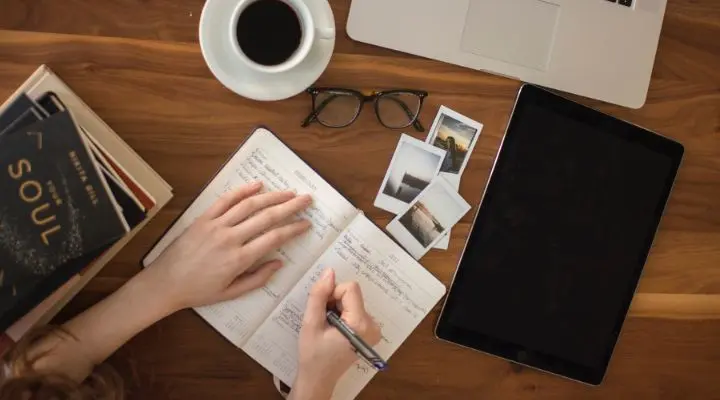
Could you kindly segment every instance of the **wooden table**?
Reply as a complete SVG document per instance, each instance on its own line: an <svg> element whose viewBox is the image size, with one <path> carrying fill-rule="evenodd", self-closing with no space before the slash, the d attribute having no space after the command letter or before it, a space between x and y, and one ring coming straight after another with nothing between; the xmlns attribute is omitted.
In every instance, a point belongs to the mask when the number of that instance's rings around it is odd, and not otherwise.
<svg viewBox="0 0 720 400"><path fill-rule="evenodd" d="M221 87L204 64L196 36L203 0L1 0L0 5L0 97L5 98L41 63L48 63L78 94L175 188L176 198L70 305L61 317L69 317L111 292L138 271L141 256L256 124L268 124L296 151L377 223L384 227L392 216L371 205L400 134L380 126L369 111L352 127L334 131L316 125L304 130L298 126L309 111L309 100L304 94L283 102L263 103L246 100ZM551 399L720 399L720 3L716 0L670 0L647 105L638 111L587 101L583 102L681 141L687 148L686 158L604 385L592 388L437 341L431 333L439 308L433 312L392 359L393 369L378 376L360 397L364 398ZM335 55L320 84L361 88L409 87L431 92L421 117L427 126L442 103L486 124L462 183L461 194L477 207L507 121L519 82L353 42L344 31L350 0L331 0L339 32ZM276 398L268 373L212 330L193 312L185 311L168 318L132 340L110 360L126 377L131 398L209 399ZM442 281L449 283L472 220L468 215L454 232L449 252L431 252L422 263Z"/></svg>

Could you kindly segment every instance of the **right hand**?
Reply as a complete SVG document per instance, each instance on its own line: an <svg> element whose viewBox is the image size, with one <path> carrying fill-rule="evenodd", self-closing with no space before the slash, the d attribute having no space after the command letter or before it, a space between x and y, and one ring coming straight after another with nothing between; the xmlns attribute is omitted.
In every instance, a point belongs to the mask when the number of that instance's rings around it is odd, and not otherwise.
<svg viewBox="0 0 720 400"><path fill-rule="evenodd" d="M370 345L376 345L381 340L381 332L379 327L365 309L360 286L355 282L344 283L336 286L334 270L327 268L322 274L320 279L311 289L305 312L299 340L299 371L292 391L293 399L310 398L317 399L330 397L338 381L358 358L351 344L338 330L327 323L326 316L329 304L334 304L341 313L341 319Z"/></svg>

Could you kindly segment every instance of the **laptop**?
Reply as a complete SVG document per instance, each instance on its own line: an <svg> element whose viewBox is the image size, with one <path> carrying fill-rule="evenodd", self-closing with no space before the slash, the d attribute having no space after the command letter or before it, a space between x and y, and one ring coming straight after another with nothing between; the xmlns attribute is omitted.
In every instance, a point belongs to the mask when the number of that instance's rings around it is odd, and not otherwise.
<svg viewBox="0 0 720 400"><path fill-rule="evenodd" d="M353 0L346 31L354 40L492 73L632 108L642 108L646 99L667 0Z"/></svg>

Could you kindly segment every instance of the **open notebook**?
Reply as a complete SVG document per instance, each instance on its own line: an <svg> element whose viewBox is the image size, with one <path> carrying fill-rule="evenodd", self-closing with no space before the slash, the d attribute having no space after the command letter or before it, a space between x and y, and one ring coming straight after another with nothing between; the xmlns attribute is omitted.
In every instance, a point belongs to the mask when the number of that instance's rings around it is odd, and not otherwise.
<svg viewBox="0 0 720 400"><path fill-rule="evenodd" d="M196 309L216 330L287 384L292 384L297 373L298 336L309 291L325 267L332 267L336 272L337 282L358 281L364 294L367 310L381 326L383 338L375 348L382 357L389 358L407 338L445 293L444 286L307 165L267 129L261 128L253 133L144 259L143 265L149 265L200 215L223 193L244 184L261 179L266 190L294 190L301 194L311 193L315 203L301 216L313 222L310 231L268 257L282 259L285 265L265 287L232 301ZM376 372L361 360L342 377L332 399L352 399L366 386Z"/></svg>

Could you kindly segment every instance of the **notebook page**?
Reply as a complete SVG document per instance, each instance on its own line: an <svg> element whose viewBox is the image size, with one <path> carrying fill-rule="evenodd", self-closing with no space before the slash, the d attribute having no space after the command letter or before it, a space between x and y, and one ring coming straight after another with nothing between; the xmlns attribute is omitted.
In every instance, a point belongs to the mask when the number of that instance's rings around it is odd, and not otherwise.
<svg viewBox="0 0 720 400"><path fill-rule="evenodd" d="M288 384L292 384L297 373L297 363L298 339L309 291L326 267L331 267L335 270L337 283L357 281L362 288L367 310L382 328L382 340L375 348L382 357L389 358L407 338L442 297L447 289L440 282L390 239L361 213L319 259L242 348L247 353L272 373ZM352 399L364 388L377 371L359 360L343 377L336 388L333 399Z"/></svg>
<svg viewBox="0 0 720 400"><path fill-rule="evenodd" d="M285 265L266 286L231 301L196 309L199 314L236 346L241 347L249 335L258 327L313 263L334 240L359 211L326 182L269 131L261 128L252 135L150 252L142 263L147 266L151 264L173 240L181 234L224 193L252 181L260 180L264 182L264 191L293 190L301 194L311 193L315 203L300 216L313 222L310 231L265 259L282 259Z"/></svg>

